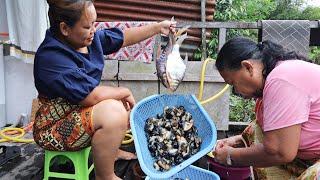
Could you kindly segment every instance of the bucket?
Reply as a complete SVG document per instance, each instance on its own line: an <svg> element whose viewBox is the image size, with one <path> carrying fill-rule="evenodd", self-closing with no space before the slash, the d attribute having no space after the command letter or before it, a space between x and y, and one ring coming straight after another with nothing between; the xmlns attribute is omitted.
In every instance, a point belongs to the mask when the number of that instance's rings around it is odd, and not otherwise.
<svg viewBox="0 0 320 180"><path fill-rule="evenodd" d="M165 178L168 180L183 180L187 179L192 180L220 180L220 177L215 173L211 171L206 170L192 165L191 165L180 171L171 177L169 178ZM156 178L150 178L148 175L145 180L160 180Z"/></svg>
<svg viewBox="0 0 320 180"><path fill-rule="evenodd" d="M134 178L134 180L143 180L147 177L146 176L140 167L139 163L137 162L139 161L135 162L133 166L132 167Z"/></svg>
<svg viewBox="0 0 320 180"><path fill-rule="evenodd" d="M221 179L230 180L244 180L249 178L251 174L250 167L238 167L230 166L228 167L220 164L214 161L214 158L208 157L209 169L210 170L218 174L221 178Z"/></svg>

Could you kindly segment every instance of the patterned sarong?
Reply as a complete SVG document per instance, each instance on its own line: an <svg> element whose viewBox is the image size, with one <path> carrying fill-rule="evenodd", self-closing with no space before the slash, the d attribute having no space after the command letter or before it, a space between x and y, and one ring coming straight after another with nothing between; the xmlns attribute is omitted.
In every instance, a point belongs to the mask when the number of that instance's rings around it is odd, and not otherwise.
<svg viewBox="0 0 320 180"><path fill-rule="evenodd" d="M43 148L48 150L59 151L76 151L84 148L89 146L91 142L91 138L94 132L92 121L92 107L85 107L78 105L71 104L65 100L61 98L50 99L43 97L39 97L39 108L37 112L36 111L33 133L34 139L37 144Z"/></svg>

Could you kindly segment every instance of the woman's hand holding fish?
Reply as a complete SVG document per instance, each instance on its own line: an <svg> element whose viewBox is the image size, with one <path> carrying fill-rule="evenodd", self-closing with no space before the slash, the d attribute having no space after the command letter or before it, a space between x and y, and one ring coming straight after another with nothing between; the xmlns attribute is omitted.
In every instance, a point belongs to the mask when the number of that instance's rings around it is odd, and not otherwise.
<svg viewBox="0 0 320 180"><path fill-rule="evenodd" d="M176 26L176 21L173 21L165 20L159 23L160 27L160 33L164 35L169 35L169 32L175 33L176 29L175 30Z"/></svg>

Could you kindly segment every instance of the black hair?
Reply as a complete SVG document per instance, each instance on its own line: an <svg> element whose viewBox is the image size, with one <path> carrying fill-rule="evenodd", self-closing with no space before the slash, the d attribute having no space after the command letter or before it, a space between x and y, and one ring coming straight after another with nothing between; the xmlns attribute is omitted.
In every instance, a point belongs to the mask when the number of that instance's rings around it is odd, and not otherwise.
<svg viewBox="0 0 320 180"><path fill-rule="evenodd" d="M294 51L288 51L282 46L273 42L268 40L261 43L257 43L247 38L241 37L237 37L228 41L221 49L218 55L215 65L219 71L226 70L224 69L231 70L237 70L241 68L241 61L250 59L257 60L261 60L264 66L263 72L263 77L266 78L270 72L274 69L278 61L293 60L298 59L308 61L307 58L299 54Z"/></svg>
<svg viewBox="0 0 320 180"><path fill-rule="evenodd" d="M83 12L85 8L93 3L93 0L46 0L49 5L49 9L48 13L51 29L55 35L61 34L60 29L60 24L61 22L65 22L68 26L73 27L77 21L79 21Z"/></svg>

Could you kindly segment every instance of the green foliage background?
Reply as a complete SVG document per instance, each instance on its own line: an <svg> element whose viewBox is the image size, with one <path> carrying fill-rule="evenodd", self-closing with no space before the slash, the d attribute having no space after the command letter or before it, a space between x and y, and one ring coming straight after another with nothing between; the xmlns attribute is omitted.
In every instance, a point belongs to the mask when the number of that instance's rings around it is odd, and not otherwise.
<svg viewBox="0 0 320 180"><path fill-rule="evenodd" d="M305 0L217 0L216 9L214 16L215 21L232 21L255 22L259 20L275 19L280 20L320 20L320 7L312 7L300 8L305 4ZM251 121L255 116L253 111L254 105L254 100L245 100L237 96L231 95L230 102L230 115L229 117L230 121ZM212 30L212 37L207 46L207 55L213 58L216 58L218 45L218 30ZM257 40L258 30L236 30L232 29L227 31L227 40L238 35L249 37ZM310 49L309 58L315 63L320 64L320 47L311 47ZM193 58L200 60L201 58L201 51L199 47Z"/></svg>

